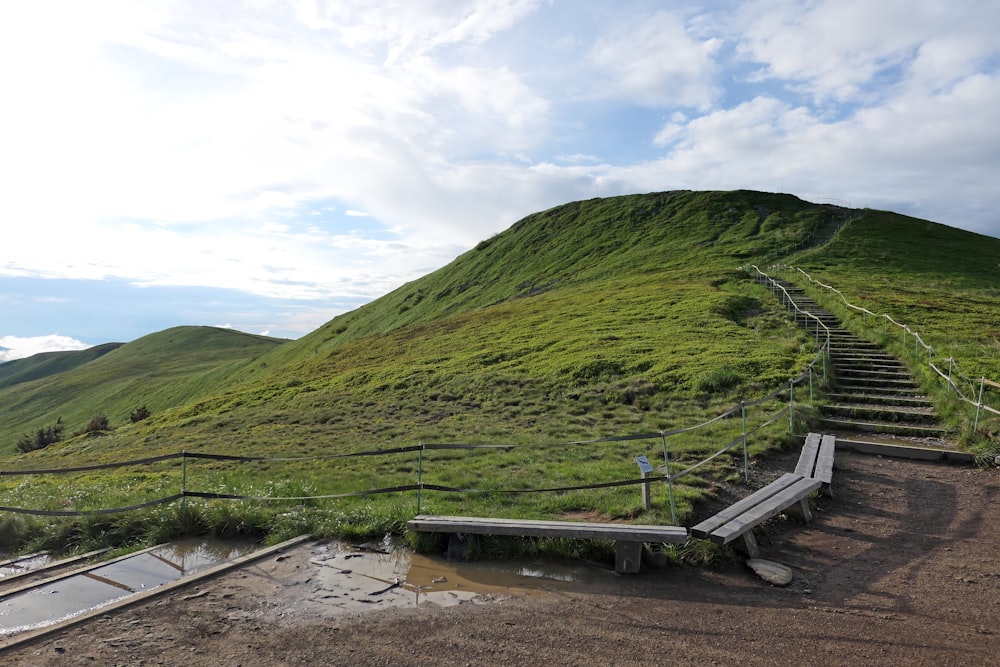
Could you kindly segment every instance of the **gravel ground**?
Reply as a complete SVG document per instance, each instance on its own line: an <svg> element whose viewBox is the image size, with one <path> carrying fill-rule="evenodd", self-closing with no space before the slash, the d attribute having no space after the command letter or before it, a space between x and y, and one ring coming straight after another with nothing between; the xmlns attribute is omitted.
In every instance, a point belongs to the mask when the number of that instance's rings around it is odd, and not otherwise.
<svg viewBox="0 0 1000 667"><path fill-rule="evenodd" d="M809 527L781 519L770 522L760 542L764 556L792 567L796 577L787 588L768 586L740 563L718 569L646 568L640 575L593 577L530 591L513 589L443 602L388 605L347 604L329 587L327 599L316 594L317 544L307 544L164 597L102 617L0 654L2 665L206 665L493 665L804 664L993 665L1000 650L1000 475L997 471L838 452L833 499L821 498Z"/></svg>

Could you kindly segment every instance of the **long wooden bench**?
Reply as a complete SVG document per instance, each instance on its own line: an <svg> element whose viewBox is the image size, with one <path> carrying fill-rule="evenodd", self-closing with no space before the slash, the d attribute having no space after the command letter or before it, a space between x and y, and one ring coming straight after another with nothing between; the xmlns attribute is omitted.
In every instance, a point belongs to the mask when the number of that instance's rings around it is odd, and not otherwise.
<svg viewBox="0 0 1000 667"><path fill-rule="evenodd" d="M748 555L753 558L759 557L759 548L753 535L753 528L769 518L783 512L796 515L804 522L811 521L812 516L807 499L810 494L818 490L822 484L820 480L791 473L787 473L775 481L691 528L691 535L698 538L709 539L718 544L727 544L741 537Z"/></svg>
<svg viewBox="0 0 1000 667"><path fill-rule="evenodd" d="M463 534L472 534L529 537L555 537L581 539L612 540L616 541L616 571L622 573L634 573L639 571L641 559L642 546L644 542L672 543L683 543L688 537L687 528L676 526L664 526L579 522L448 516L419 515L407 523L409 529L418 532L447 533L453 537Z"/></svg>
<svg viewBox="0 0 1000 667"><path fill-rule="evenodd" d="M835 436L815 433L808 433L795 469L795 474L805 477L821 480L821 490L825 495L832 497L832 482L836 441Z"/></svg>

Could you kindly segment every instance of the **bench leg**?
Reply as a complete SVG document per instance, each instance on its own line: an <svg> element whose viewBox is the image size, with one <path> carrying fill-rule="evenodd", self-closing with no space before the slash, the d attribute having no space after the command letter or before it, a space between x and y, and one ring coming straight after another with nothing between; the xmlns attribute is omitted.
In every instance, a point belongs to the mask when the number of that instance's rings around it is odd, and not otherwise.
<svg viewBox="0 0 1000 667"><path fill-rule="evenodd" d="M788 508L787 513L799 519L805 523L809 523L813 519L807 498L802 499Z"/></svg>
<svg viewBox="0 0 1000 667"><path fill-rule="evenodd" d="M749 557L750 558L760 558L760 550L756 540L751 529L742 534L744 550Z"/></svg>
<svg viewBox="0 0 1000 667"><path fill-rule="evenodd" d="M454 562L469 561L469 546L467 536L461 533L450 533L447 550L447 562Z"/></svg>
<svg viewBox="0 0 1000 667"><path fill-rule="evenodd" d="M638 573L640 569L643 542L621 541L616 541L616 563L615 568L617 573Z"/></svg>

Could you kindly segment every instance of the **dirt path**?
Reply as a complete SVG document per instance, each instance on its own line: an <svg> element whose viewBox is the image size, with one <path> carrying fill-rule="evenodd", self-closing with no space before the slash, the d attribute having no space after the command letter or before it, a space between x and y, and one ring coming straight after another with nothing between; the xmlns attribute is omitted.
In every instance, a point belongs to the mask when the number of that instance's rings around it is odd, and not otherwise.
<svg viewBox="0 0 1000 667"><path fill-rule="evenodd" d="M822 499L810 527L778 521L760 542L765 556L792 566L797 576L789 588L770 588L740 565L722 570L644 568L644 574L560 586L545 592L456 605L361 612L302 602L310 589L309 547L302 547L184 591L63 632L0 656L3 665L315 665L646 665L654 663L771 665L776 664L994 664L1000 647L1000 473L943 464L893 460L839 451L833 499Z"/></svg>

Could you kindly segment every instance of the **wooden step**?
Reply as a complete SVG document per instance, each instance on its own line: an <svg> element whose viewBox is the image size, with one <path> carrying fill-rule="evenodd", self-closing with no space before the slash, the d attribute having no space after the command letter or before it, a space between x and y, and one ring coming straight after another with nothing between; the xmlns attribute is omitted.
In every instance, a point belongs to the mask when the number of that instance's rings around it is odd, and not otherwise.
<svg viewBox="0 0 1000 667"><path fill-rule="evenodd" d="M923 391L917 387L892 387L881 384L849 384L845 382L839 382L834 385L834 390L844 394L871 394L877 396L924 396Z"/></svg>
<svg viewBox="0 0 1000 667"><path fill-rule="evenodd" d="M885 422L872 420L868 421L837 418L831 417L822 417L818 420L825 428L859 431L871 433L884 433L898 435L906 435L926 437L941 437L947 433L946 428L908 423Z"/></svg>
<svg viewBox="0 0 1000 667"><path fill-rule="evenodd" d="M822 414L832 417L866 421L871 420L896 423L907 422L921 424L938 423L938 418L932 407L918 406L874 404L856 403L834 403L822 406L821 410Z"/></svg>
<svg viewBox="0 0 1000 667"><path fill-rule="evenodd" d="M831 393L827 394L827 398L838 403L884 404L897 405L916 407L933 407L932 401L923 396L918 396L894 394L874 394L861 392L859 393Z"/></svg>

